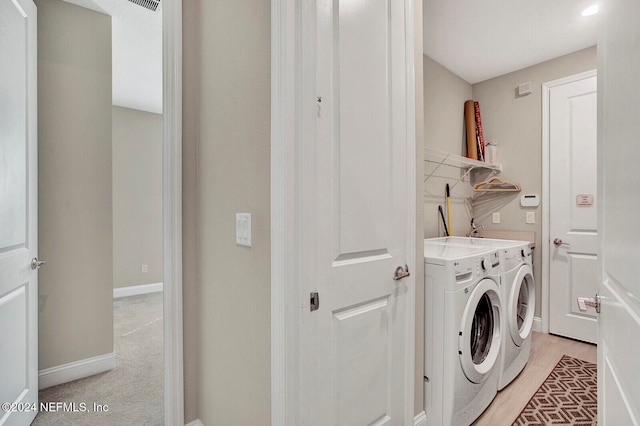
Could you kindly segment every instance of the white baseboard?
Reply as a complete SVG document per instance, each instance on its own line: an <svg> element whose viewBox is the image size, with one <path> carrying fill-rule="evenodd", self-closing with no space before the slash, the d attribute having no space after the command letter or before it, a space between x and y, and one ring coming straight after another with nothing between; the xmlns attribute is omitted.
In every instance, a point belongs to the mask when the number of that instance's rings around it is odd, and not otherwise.
<svg viewBox="0 0 640 426"><path fill-rule="evenodd" d="M414 426L426 426L427 417L424 411L422 411L414 417ZM196 419L184 425L187 426L204 426L204 424L199 420L201 419Z"/></svg>
<svg viewBox="0 0 640 426"><path fill-rule="evenodd" d="M532 329L533 331L540 332L542 331L542 321L540 317L535 317L533 318Z"/></svg>
<svg viewBox="0 0 640 426"><path fill-rule="evenodd" d="M114 369L116 366L116 353L110 353L73 362L58 366L40 370L38 374L39 378L39 389L43 389L75 380L87 377Z"/></svg>
<svg viewBox="0 0 640 426"><path fill-rule="evenodd" d="M163 291L163 282L154 283L126 287L116 288L113 289L113 298L118 298L131 296L150 293L159 292Z"/></svg>

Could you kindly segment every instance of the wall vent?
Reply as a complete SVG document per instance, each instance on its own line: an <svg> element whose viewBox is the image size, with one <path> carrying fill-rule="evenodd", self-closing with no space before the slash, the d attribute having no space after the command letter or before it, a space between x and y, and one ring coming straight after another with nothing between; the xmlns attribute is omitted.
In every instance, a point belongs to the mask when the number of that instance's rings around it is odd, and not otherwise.
<svg viewBox="0 0 640 426"><path fill-rule="evenodd" d="M131 2L150 10L155 12L158 8L160 3L160 0L128 0Z"/></svg>

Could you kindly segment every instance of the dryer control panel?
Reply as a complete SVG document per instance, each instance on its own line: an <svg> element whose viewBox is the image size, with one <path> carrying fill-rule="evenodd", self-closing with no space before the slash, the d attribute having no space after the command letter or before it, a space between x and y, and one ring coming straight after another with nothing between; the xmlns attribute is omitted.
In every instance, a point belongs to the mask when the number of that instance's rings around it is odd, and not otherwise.
<svg viewBox="0 0 640 426"><path fill-rule="evenodd" d="M500 265L500 261L498 251L486 255L481 258L477 261L476 270L476 275L480 276L485 275L493 275L498 273L498 269Z"/></svg>
<svg viewBox="0 0 640 426"><path fill-rule="evenodd" d="M505 249L501 249L504 252L503 257L503 263L502 267L504 271L509 271L514 268L517 267L523 263L532 263L532 248L528 245L523 245L523 246Z"/></svg>

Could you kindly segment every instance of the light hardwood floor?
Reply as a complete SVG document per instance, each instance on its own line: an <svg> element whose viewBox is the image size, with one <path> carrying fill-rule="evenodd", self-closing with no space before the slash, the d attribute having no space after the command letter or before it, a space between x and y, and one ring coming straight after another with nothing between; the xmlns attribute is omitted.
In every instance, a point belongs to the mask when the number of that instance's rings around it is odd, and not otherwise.
<svg viewBox="0 0 640 426"><path fill-rule="evenodd" d="M511 425L539 387L546 379L562 356L566 355L593 363L597 363L597 350L595 345L585 343L549 334L533 332L532 339L532 348L529 360L525 368L516 379L504 389L498 393L492 403L478 419L474 422L473 426L496 426Z"/></svg>

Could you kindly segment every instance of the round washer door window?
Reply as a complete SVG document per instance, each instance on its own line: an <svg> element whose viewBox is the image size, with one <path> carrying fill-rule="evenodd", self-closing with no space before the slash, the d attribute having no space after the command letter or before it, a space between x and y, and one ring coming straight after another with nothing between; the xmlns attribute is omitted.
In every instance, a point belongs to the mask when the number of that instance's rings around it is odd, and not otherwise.
<svg viewBox="0 0 640 426"><path fill-rule="evenodd" d="M478 283L469 296L463 315L459 337L459 354L462 368L466 377L474 383L480 383L484 381L495 365L500 351L501 338L500 325L500 307L499 286L491 279L484 279Z"/></svg>
<svg viewBox="0 0 640 426"><path fill-rule="evenodd" d="M532 329L535 306L535 287L532 269L527 263L519 269L513 282L509 298L508 317L508 323L511 337L513 341L517 346L521 346L524 341L530 334Z"/></svg>
<svg viewBox="0 0 640 426"><path fill-rule="evenodd" d="M491 345L493 338L493 334L494 315L489 296L485 293L481 298L476 309L472 322L472 326L470 335L471 355L474 364L478 365L484 362L490 351Z"/></svg>

